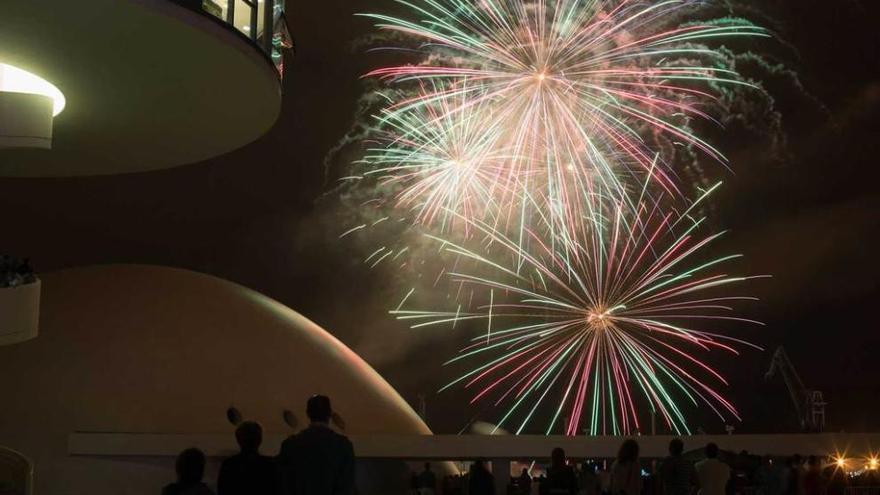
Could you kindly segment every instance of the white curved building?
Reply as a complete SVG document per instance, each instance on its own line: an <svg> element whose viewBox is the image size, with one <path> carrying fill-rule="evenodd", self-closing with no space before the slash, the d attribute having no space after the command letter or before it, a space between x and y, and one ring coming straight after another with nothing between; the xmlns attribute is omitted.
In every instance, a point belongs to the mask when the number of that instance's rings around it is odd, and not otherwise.
<svg viewBox="0 0 880 495"><path fill-rule="evenodd" d="M232 151L257 139L271 128L280 112L281 92L278 49L283 42L282 0L45 0L0 2L0 64L11 67L9 73L28 73L52 86L66 103L46 135L44 109L37 98L25 101L18 95L0 94L0 149L0 173L0 177L51 177L117 174L161 169L192 163ZM20 150L8 148L22 142Z"/></svg>
<svg viewBox="0 0 880 495"><path fill-rule="evenodd" d="M42 275L43 293L39 338L16 345L0 347L0 388L7 399L0 409L0 438L4 444L33 460L36 493L72 493L154 494L173 477L172 458L134 457L123 458L70 456L67 441L74 432L232 434L233 428L226 420L225 411L232 404L248 419L259 421L269 435L291 432L282 419L282 411L289 408L304 424L304 403L314 393L329 394L350 435L431 434L426 426L385 380L356 354L316 324L272 299L233 283L187 270L139 265L108 265L72 269Z"/></svg>

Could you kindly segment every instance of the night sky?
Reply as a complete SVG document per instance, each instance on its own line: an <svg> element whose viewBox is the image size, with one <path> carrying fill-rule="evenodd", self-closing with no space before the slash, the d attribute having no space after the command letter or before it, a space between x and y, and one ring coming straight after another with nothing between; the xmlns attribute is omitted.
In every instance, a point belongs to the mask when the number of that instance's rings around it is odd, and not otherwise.
<svg viewBox="0 0 880 495"><path fill-rule="evenodd" d="M412 404L418 392L428 392L429 424L438 432L456 432L477 411L466 407L466 396L457 392L432 395L452 375L439 367L462 343L439 331L414 332L386 315L400 297L400 288L388 283L386 272L372 271L361 262L366 255L338 238L348 218L332 191L336 178L322 165L328 152L352 126L358 98L366 88L360 76L381 62L358 41L373 30L370 22L352 13L391 10L390 0L327 0L312 2L290 0L288 14L298 53L288 63L282 114L272 131L255 143L233 153L201 163L158 172L110 177L63 179L0 179L0 251L30 257L40 271L100 263L149 263L188 268L232 280L276 298L332 332L372 364ZM722 247L747 255L739 266L745 273L773 275L749 286L762 301L743 308L741 313L767 323L766 328L741 328L736 333L767 348L766 352L746 351L736 360L723 355L719 365L731 379L729 395L745 416L739 431L785 430L794 428L793 411L781 383L763 382L773 348L783 343L807 386L825 391L830 430L880 430L880 332L875 315L878 303L880 206L878 150L880 146L880 44L877 26L880 10L875 2L850 0L756 0L780 39L772 52L798 75L802 91L789 76L766 82L782 114L785 149L773 149L766 137L737 127L712 137L731 160L733 172L709 166L707 176L726 183L713 206L713 227L731 230ZM722 432L723 424L696 416L695 423L712 432Z"/></svg>

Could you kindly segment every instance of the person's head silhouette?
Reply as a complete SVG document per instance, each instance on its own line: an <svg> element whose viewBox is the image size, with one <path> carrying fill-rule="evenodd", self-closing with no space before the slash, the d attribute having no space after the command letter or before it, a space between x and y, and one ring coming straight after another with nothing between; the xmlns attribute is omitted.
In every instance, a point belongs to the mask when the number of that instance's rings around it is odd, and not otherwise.
<svg viewBox="0 0 880 495"><path fill-rule="evenodd" d="M670 441L668 449L671 456L680 456L683 452L684 446L683 441L679 438L674 438Z"/></svg>
<svg viewBox="0 0 880 495"><path fill-rule="evenodd" d="M618 452L617 459L618 462L624 464L634 463L638 460L639 452L639 444L633 439L627 439L622 444Z"/></svg>
<svg viewBox="0 0 880 495"><path fill-rule="evenodd" d="M328 424L332 415L332 410L330 400L327 396L321 395L314 395L307 400L306 414L313 423L321 423Z"/></svg>
<svg viewBox="0 0 880 495"><path fill-rule="evenodd" d="M258 423L251 421L244 421L236 429L235 434L236 440L242 452L257 452L262 442L263 432L262 428Z"/></svg>
<svg viewBox="0 0 880 495"><path fill-rule="evenodd" d="M196 448L189 448L180 453L176 461L176 471L179 483L186 485L192 485L201 482L204 474L206 459L204 453L200 450Z"/></svg>
<svg viewBox="0 0 880 495"><path fill-rule="evenodd" d="M714 443L708 443L705 448L705 453L706 457L710 459L714 459L718 457L719 451L719 447Z"/></svg>
<svg viewBox="0 0 880 495"><path fill-rule="evenodd" d="M566 455L564 449L557 447L552 450L551 457L551 463L552 467L557 468L562 467L566 465Z"/></svg>

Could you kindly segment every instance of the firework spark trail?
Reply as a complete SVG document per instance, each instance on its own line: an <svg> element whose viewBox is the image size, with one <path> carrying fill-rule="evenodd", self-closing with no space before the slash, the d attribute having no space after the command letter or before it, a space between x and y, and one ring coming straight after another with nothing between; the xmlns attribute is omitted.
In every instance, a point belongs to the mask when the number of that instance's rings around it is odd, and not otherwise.
<svg viewBox="0 0 880 495"><path fill-rule="evenodd" d="M707 330L705 326L728 320L752 322L729 314L734 303L752 298L718 295L714 289L747 280L715 271L737 255L697 262L722 234L700 237L692 212L714 187L680 213L676 209L686 201L667 151L670 144L698 151L727 166L723 155L689 128L693 120L714 120L709 109L724 86L752 86L724 61L729 48L712 49L714 43L737 38L769 36L765 30L738 18L676 24L699 0L412 0L399 2L414 14L413 20L368 13L381 27L422 43L420 64L381 68L368 75L389 82L371 140L358 177L379 185L375 203L389 205L421 228L451 262L432 278L434 291L447 279L454 289L454 311L408 310L414 286L391 313L414 328L482 324L486 329L450 363L482 361L443 389L458 385L475 391L472 400L505 407L497 426L516 422L515 433L525 431L544 408L554 409L544 431L580 432L625 434L639 431L641 405L646 404L676 432L687 432L685 405L705 404L721 418L738 417L734 406L715 389L726 381L703 357L711 351L732 352L749 343ZM365 258L371 267L390 262L405 266L412 250L384 245ZM365 223L342 234L341 238L366 228Z"/></svg>
<svg viewBox="0 0 880 495"><path fill-rule="evenodd" d="M480 105L466 105L462 97L456 100L444 99L416 107L407 112L396 112L384 110L378 118L381 131L376 138L384 146L369 148L360 163L368 165L364 177L378 177L380 184L394 191L394 206L414 212L414 223L438 227L441 232L448 232L458 226L468 229L466 224L452 222L455 217L446 212L452 212L467 218L491 220L507 209L501 206L517 202L517 192L513 184L517 183L516 171L504 166L511 158L499 144L500 123L485 120L489 110ZM424 88L418 94L426 95L431 92ZM452 105L461 110L453 110Z"/></svg>
<svg viewBox="0 0 880 495"><path fill-rule="evenodd" d="M698 326L720 321L757 322L728 314L735 302L754 299L749 297L716 295L712 289L748 279L713 271L738 256L734 255L694 262L721 234L698 237L701 220L690 219L687 211L679 215L662 212L656 205L641 202L634 213L622 202L603 201L603 223L585 226L578 236L547 243L544 238L548 229L529 231L528 250L483 221L465 219L492 249L490 255L433 235L447 253L473 262L447 274L452 282L467 284L488 295L489 302L467 311L441 312L398 308L390 313L416 327L491 321L491 329L478 336L449 364L481 360L479 364L443 388L459 385L475 390L472 402L487 400L507 406L497 426L518 418L517 434L528 428L538 408L557 396L553 414L544 431L551 433L563 416L565 434L579 434L583 420L590 434L630 434L639 430L639 404L646 403L677 433L689 432L684 415L684 403L705 404L723 419L739 417L735 407L720 394L712 382L727 385L721 374L700 356L714 350L735 353L740 346L753 346L747 342L704 329Z"/></svg>
<svg viewBox="0 0 880 495"><path fill-rule="evenodd" d="M487 204L494 226L510 231L529 225L532 214L522 212L523 202L508 199L530 195L538 210L550 216L550 229L573 231L595 194L625 198L635 208L630 186L648 177L664 192L679 194L674 171L663 161L657 167L657 152L649 143L650 136L663 135L668 139L699 150L724 164L724 155L686 127L691 118L712 119L701 107L714 101L713 88L750 84L733 71L712 63L719 55L706 43L740 37L765 37L766 30L737 19L670 26L670 19L696 5L696 0L418 0L400 3L413 13L412 19L365 13L381 27L422 42L425 63L382 68L369 73L403 88L415 83L419 90L390 104L381 117L387 132L403 134L384 149L375 149L365 161L375 163L381 172L409 184L409 190L398 199L406 203L419 199L418 221L426 222L448 209L471 221L486 220ZM443 131L460 127L485 131L483 138L464 137L457 150L471 158L468 167L489 175L478 180L461 180L459 173L414 171L403 165L411 158L421 166L435 158L415 156L444 142L448 136L431 129L438 125ZM454 168L458 161L447 156L437 169ZM474 198L482 207L475 216L463 210L474 207ZM504 193L494 198L485 194L497 187ZM470 188L485 182L491 185L478 192Z"/></svg>

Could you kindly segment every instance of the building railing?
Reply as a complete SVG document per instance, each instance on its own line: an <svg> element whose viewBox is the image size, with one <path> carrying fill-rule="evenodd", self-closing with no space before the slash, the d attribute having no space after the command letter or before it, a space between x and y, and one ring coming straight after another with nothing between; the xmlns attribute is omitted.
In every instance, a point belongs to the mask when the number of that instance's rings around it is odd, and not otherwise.
<svg viewBox="0 0 880 495"><path fill-rule="evenodd" d="M279 73L283 76L284 62L283 52L294 47L288 28L284 11L284 0L172 0L189 8L211 16L223 22L249 39L272 61Z"/></svg>
<svg viewBox="0 0 880 495"><path fill-rule="evenodd" d="M362 435L352 434L356 455L363 458L419 460L528 459L548 458L553 447L563 447L570 458L614 458L624 437L607 436L587 437L528 435L485 436L477 435ZM873 453L880 444L880 433L848 434L825 434L705 435L684 437L685 446L696 448L711 442L732 453L741 451L787 457L792 451L807 455L827 456L846 449L850 456L863 458ZM175 434L120 432L74 432L68 436L69 453L73 455L162 455L175 456L181 449L198 444L208 456L222 456L237 450L234 438L228 434ZM662 458L668 455L668 445L673 436L642 436L638 438L642 458ZM277 449L286 435L265 435L263 445L268 450Z"/></svg>

